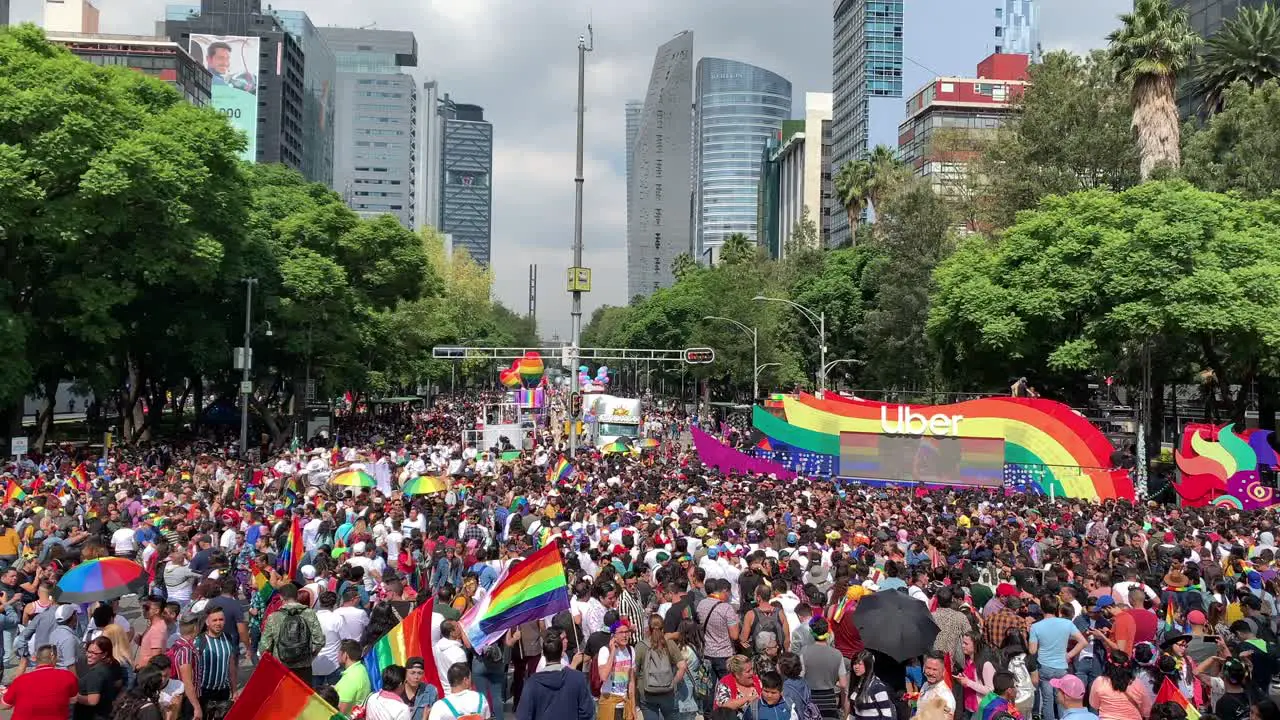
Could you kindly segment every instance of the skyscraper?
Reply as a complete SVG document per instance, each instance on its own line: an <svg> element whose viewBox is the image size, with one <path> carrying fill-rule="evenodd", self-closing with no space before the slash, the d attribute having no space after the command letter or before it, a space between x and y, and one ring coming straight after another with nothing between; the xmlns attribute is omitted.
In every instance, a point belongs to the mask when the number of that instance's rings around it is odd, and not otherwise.
<svg viewBox="0 0 1280 720"><path fill-rule="evenodd" d="M187 5L167 6L164 33L212 68L216 68L211 104L248 136L248 148L244 155L250 161L283 164L302 173L307 179L323 183L331 176L331 171L307 167L304 158L304 54L299 42L271 11L263 12L260 0L203 0L198 8Z"/></svg>
<svg viewBox="0 0 1280 720"><path fill-rule="evenodd" d="M731 234L740 233L757 243L757 197L761 171L760 152L769 139L778 137L784 120L791 118L792 87L789 81L773 72L742 62L717 58L702 58L697 65L697 83L694 138L697 144L694 165L696 260L713 262L725 240Z"/></svg>
<svg viewBox="0 0 1280 720"><path fill-rule="evenodd" d="M628 297L645 296L672 283L671 263L678 255L691 250L690 204L691 200L690 168L693 89L693 32L685 31L658 48L633 145L627 244L628 276Z"/></svg>
<svg viewBox="0 0 1280 720"><path fill-rule="evenodd" d="M441 167L443 182L441 190L440 231L452 235L454 247L466 249L473 259L487 267L491 259L492 190L491 179L493 168L493 125L484 119L483 108L477 105L455 104L446 93L440 109L443 116L441 143Z"/></svg>
<svg viewBox="0 0 1280 720"><path fill-rule="evenodd" d="M420 124L418 136L420 164L418 170L417 212L416 227L429 227L440 229L439 218L443 178L442 174L441 153L444 119L441 111L441 101L438 81L432 79L424 82L419 94L420 104L418 115Z"/></svg>
<svg viewBox="0 0 1280 720"><path fill-rule="evenodd" d="M417 81L402 69L417 67L417 43L413 32L325 27L321 31L337 60L337 110L335 128L334 188L357 214L367 217L390 213L409 229L416 228L417 177L419 158L417 139L419 107Z"/></svg>
<svg viewBox="0 0 1280 720"><path fill-rule="evenodd" d="M303 175L314 181L335 189L333 178L335 134L335 88L337 80L337 69L334 55L324 38L305 12L300 10L271 10L277 19L298 43L304 54L303 141Z"/></svg>
<svg viewBox="0 0 1280 720"><path fill-rule="evenodd" d="M834 0L833 61L832 174L836 175L845 163L862 157L867 151L873 98L902 98L903 50L903 0ZM829 242L838 245L850 240L852 232L844 212L832 212L832 232Z"/></svg>
<svg viewBox="0 0 1280 720"><path fill-rule="evenodd" d="M1000 4L995 9L994 54L1018 54L1027 55L1035 62L1039 56L1038 9L1036 0L999 0Z"/></svg>
<svg viewBox="0 0 1280 720"><path fill-rule="evenodd" d="M631 100L625 104L625 173L628 229L630 228L632 219L633 197L632 184L634 168L634 144L639 131L641 117L643 109L643 101Z"/></svg>

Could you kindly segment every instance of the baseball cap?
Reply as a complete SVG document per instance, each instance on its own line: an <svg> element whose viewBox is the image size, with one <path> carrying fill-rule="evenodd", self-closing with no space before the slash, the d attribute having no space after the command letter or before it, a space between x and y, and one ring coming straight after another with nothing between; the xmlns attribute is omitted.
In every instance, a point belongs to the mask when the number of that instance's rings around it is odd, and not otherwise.
<svg viewBox="0 0 1280 720"><path fill-rule="evenodd" d="M996 588L995 595L1001 598L1017 596L1019 594L1015 586L1009 583L999 583Z"/></svg>
<svg viewBox="0 0 1280 720"><path fill-rule="evenodd" d="M366 546L365 542L361 541L356 543L352 546L352 552L357 555L364 553L366 550Z"/></svg>
<svg viewBox="0 0 1280 720"><path fill-rule="evenodd" d="M56 610L55 619L58 622L64 622L69 619L76 616L78 610L76 606L71 604L60 605Z"/></svg>
<svg viewBox="0 0 1280 720"><path fill-rule="evenodd" d="M1205 625L1207 620L1205 614L1199 610L1192 610L1187 615L1187 621L1193 625Z"/></svg>
<svg viewBox="0 0 1280 720"><path fill-rule="evenodd" d="M1054 688L1060 691L1067 697L1075 699L1079 699L1084 697L1085 690L1083 682L1075 675L1070 674L1050 680L1050 685Z"/></svg>
<svg viewBox="0 0 1280 720"><path fill-rule="evenodd" d="M304 565L299 570L300 574L307 580L313 580L317 573L313 565Z"/></svg>
<svg viewBox="0 0 1280 720"><path fill-rule="evenodd" d="M1113 606L1115 602L1114 598L1110 595L1103 595L1097 599L1093 611L1097 612L1107 607Z"/></svg>
<svg viewBox="0 0 1280 720"><path fill-rule="evenodd" d="M423 669L425 668L425 663L423 657L410 657L405 664L405 668L408 669L418 668Z"/></svg>

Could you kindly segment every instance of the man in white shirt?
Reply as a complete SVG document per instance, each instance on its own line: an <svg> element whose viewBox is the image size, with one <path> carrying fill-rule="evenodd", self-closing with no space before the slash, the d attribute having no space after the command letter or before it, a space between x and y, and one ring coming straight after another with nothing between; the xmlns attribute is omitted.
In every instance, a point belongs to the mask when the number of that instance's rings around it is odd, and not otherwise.
<svg viewBox="0 0 1280 720"><path fill-rule="evenodd" d="M445 620L441 623L441 639L433 646L438 668L447 668L451 670L455 664L467 665L466 651L461 642L461 626L457 621ZM445 695L449 695L453 690L453 684L450 679L452 671L446 673L443 683Z"/></svg>
<svg viewBox="0 0 1280 720"><path fill-rule="evenodd" d="M122 527L111 534L111 542L115 557L123 557L132 559L135 555L137 550L137 540L134 528Z"/></svg>
<svg viewBox="0 0 1280 720"><path fill-rule="evenodd" d="M445 688L445 696L433 704L426 720L448 720L475 715L485 719L493 717L492 711L485 700L484 696L472 689L471 674L470 668L464 662L449 667L443 675L442 682Z"/></svg>
<svg viewBox="0 0 1280 720"><path fill-rule="evenodd" d="M359 590L354 587L347 587L341 599L343 605L335 610L336 615L342 620L342 627L339 639L361 641L364 630L370 620L366 611L358 606L360 599Z"/></svg>
<svg viewBox="0 0 1280 720"><path fill-rule="evenodd" d="M332 685L340 679L339 646L343 638L342 634L345 624L343 617L336 612L337 597L335 593L326 591L319 595L319 609L316 614L324 635L324 646L313 661L313 675L317 683Z"/></svg>

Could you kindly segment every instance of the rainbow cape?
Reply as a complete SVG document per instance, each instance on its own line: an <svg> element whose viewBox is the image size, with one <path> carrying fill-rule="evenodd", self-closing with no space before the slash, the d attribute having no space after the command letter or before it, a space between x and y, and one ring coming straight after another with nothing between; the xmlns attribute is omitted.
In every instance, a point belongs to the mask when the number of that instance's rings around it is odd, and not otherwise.
<svg viewBox="0 0 1280 720"><path fill-rule="evenodd" d="M408 616L374 644L363 659L363 664L368 673L373 692L381 690L381 673L389 665L405 666L410 657L421 657L424 663L423 682L435 687L443 698L443 688L439 671L436 665L431 640L431 621L434 601L432 597L412 611Z"/></svg>
<svg viewBox="0 0 1280 720"><path fill-rule="evenodd" d="M344 718L337 709L327 703L306 683L270 654L264 654L241 693L226 716L226 720L331 720Z"/></svg>
<svg viewBox="0 0 1280 720"><path fill-rule="evenodd" d="M16 481L9 479L6 484L3 499L5 503L11 503L20 502L26 499L27 495L21 486Z"/></svg>
<svg viewBox="0 0 1280 720"><path fill-rule="evenodd" d="M523 623L550 617L569 608L569 592L558 543L551 543L504 569L488 594L462 617L461 622L473 648L478 651L495 641L506 631Z"/></svg>
<svg viewBox="0 0 1280 720"><path fill-rule="evenodd" d="M1155 704L1170 702L1182 707L1186 714L1187 720L1198 720L1201 716L1197 709L1187 699L1176 686L1166 677L1163 682L1155 699Z"/></svg>
<svg viewBox="0 0 1280 720"><path fill-rule="evenodd" d="M277 566L286 577L292 579L297 576L303 550L302 533L300 518L296 516L292 520L291 527L284 545L276 561Z"/></svg>

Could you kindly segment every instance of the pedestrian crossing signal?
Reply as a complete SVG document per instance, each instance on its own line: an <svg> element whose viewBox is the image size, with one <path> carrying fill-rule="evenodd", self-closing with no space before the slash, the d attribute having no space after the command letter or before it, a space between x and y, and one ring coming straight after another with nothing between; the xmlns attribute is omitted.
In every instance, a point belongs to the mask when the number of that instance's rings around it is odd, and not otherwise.
<svg viewBox="0 0 1280 720"><path fill-rule="evenodd" d="M684 351L684 360L686 364L708 364L714 361L715 356L713 348L689 348Z"/></svg>

